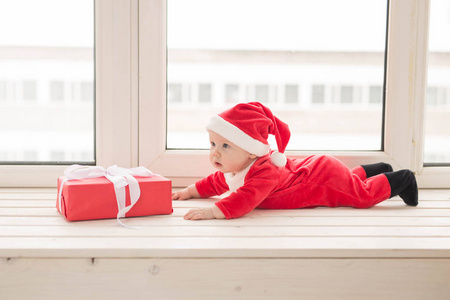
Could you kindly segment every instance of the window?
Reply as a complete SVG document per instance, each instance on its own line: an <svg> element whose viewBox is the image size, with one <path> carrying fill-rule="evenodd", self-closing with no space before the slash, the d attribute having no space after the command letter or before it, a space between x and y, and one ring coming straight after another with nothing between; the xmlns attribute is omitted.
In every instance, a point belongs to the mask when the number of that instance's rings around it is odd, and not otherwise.
<svg viewBox="0 0 450 300"><path fill-rule="evenodd" d="M381 103L383 99L382 88L381 86L370 86L369 91L369 103L373 104L377 104Z"/></svg>
<svg viewBox="0 0 450 300"><path fill-rule="evenodd" d="M63 151L51 151L50 155L50 159L53 161L59 162L60 161L64 161L65 159L65 152Z"/></svg>
<svg viewBox="0 0 450 300"><path fill-rule="evenodd" d="M50 84L50 99L53 101L62 102L64 99L64 82L60 81L51 81Z"/></svg>
<svg viewBox="0 0 450 300"><path fill-rule="evenodd" d="M38 160L38 158L37 151L25 151L23 154L23 160L26 161L34 161Z"/></svg>
<svg viewBox="0 0 450 300"><path fill-rule="evenodd" d="M0 31L0 101L0 112L0 153L4 153L0 158L0 164L65 164L73 162L70 153L78 150L83 160L76 162L88 164L95 163L94 114L94 0L68 0L64 1L52 0L18 0L0 2L0 27L4 29ZM67 101L72 82L82 82L82 98L87 100L81 104Z"/></svg>
<svg viewBox="0 0 450 300"><path fill-rule="evenodd" d="M225 89L225 102L228 103L234 103L238 102L239 96L239 85L237 84L226 84Z"/></svg>
<svg viewBox="0 0 450 300"><path fill-rule="evenodd" d="M286 85L285 88L285 103L289 104L293 104L298 103L299 94L297 85Z"/></svg>
<svg viewBox="0 0 450 300"><path fill-rule="evenodd" d="M427 105L431 107L444 107L448 105L450 97L447 96L447 89L444 87L437 87L429 86L427 89L427 95L426 93L427 101Z"/></svg>
<svg viewBox="0 0 450 300"><path fill-rule="evenodd" d="M238 102L256 101L269 105L277 116L291 126L292 137L287 149L294 150L382 150L383 98L373 102L371 107L361 105L363 88L368 89L374 82L383 87L386 39L387 1L372 0L368 1L346 0L341 1L325 0L310 1L288 0L277 1L239 0L224 1L210 0L167 0L168 84L173 84L172 78L184 82L199 81L206 76L224 91L223 96L215 101L213 105L205 101L189 107L191 114L201 111L214 114ZM204 132L203 118L189 121L193 123L189 130L184 127L176 128L175 123L184 124L175 117L177 110L173 105L169 94L167 110L169 129L166 143L172 148L174 138L185 137L185 143L180 149L198 149L202 143L196 139ZM287 105L297 103L299 96L298 85L290 85L294 81L312 93L304 97L302 106ZM349 83L341 86L337 84L341 79ZM327 100L326 90L333 91ZM298 120L300 115L303 121L300 126ZM177 140L177 145L184 144ZM365 124L360 126L363 119Z"/></svg>
<svg viewBox="0 0 450 300"><path fill-rule="evenodd" d="M325 103L325 86L323 85L313 85L312 88L312 93L311 100L313 104L321 104Z"/></svg>
<svg viewBox="0 0 450 300"><path fill-rule="evenodd" d="M351 86L342 86L341 89L340 100L341 98L341 103L346 103L350 104L354 102L353 95L353 87Z"/></svg>
<svg viewBox="0 0 450 300"><path fill-rule="evenodd" d="M199 84L198 91L198 98L200 103L210 103L212 99L212 89L211 84Z"/></svg>
<svg viewBox="0 0 450 300"><path fill-rule="evenodd" d="M24 80L22 84L22 96L23 100L28 101L36 100L36 93L37 95L36 88L36 81L30 80Z"/></svg>
<svg viewBox="0 0 450 300"><path fill-rule="evenodd" d="M80 97L81 101L86 102L88 102L92 103L94 95L94 86L93 82L81 82L80 85L79 90L80 88Z"/></svg>
<svg viewBox="0 0 450 300"><path fill-rule="evenodd" d="M260 103L268 104L269 102L269 86L267 85L256 85L255 88L255 95L254 97L255 101L262 102Z"/></svg>
<svg viewBox="0 0 450 300"><path fill-rule="evenodd" d="M3 101L7 99L6 88L6 82L4 81L0 81L0 101Z"/></svg>
<svg viewBox="0 0 450 300"><path fill-rule="evenodd" d="M180 84L171 83L170 85L169 83L168 95L168 99L169 103L181 103L182 101L182 85Z"/></svg>
<svg viewBox="0 0 450 300"><path fill-rule="evenodd" d="M449 123L450 117L450 54L450 41L448 37L450 36L450 0L430 0L430 7L429 49L428 62L428 86L426 91L425 140L424 163L437 165L441 164L450 164L450 127Z"/></svg>

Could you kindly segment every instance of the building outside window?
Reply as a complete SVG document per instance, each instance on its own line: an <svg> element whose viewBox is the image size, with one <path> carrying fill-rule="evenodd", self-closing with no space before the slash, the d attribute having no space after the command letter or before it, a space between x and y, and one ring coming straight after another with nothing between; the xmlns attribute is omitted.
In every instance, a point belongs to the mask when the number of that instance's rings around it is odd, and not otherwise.
<svg viewBox="0 0 450 300"><path fill-rule="evenodd" d="M177 83L170 83L168 88L168 92L167 96L169 104L170 103L181 103L182 101L182 85Z"/></svg>
<svg viewBox="0 0 450 300"><path fill-rule="evenodd" d="M373 104L377 104L381 103L383 99L383 95L382 92L383 88L380 86L370 86L369 89L369 103Z"/></svg>
<svg viewBox="0 0 450 300"><path fill-rule="evenodd" d="M212 97L212 88L211 84L199 84L198 89L198 97L199 103L211 103Z"/></svg>
<svg viewBox="0 0 450 300"><path fill-rule="evenodd" d="M354 102L354 91L352 86L341 86L340 93L340 97L341 103L348 103L350 104Z"/></svg>
<svg viewBox="0 0 450 300"><path fill-rule="evenodd" d="M290 104L294 104L298 103L299 94L298 87L297 85L285 85L285 103Z"/></svg>

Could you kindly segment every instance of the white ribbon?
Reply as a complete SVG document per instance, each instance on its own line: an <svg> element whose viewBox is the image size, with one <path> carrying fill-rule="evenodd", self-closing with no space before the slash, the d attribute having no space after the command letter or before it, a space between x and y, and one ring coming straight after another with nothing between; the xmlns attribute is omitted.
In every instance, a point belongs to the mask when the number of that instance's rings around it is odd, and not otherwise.
<svg viewBox="0 0 450 300"><path fill-rule="evenodd" d="M113 183L118 207L117 221L123 226L131 228L138 228L123 224L120 218L125 216L125 215L136 203L140 197L140 188L137 180L133 176L149 177L153 175L153 173L144 167L140 167L128 169L119 167L115 165L111 166L106 169L100 166L91 166L71 165L63 172L66 178L61 182L58 199L59 207L62 213L61 201L63 185L68 180L75 180L91 178L105 177ZM126 206L126 191L125 187L129 184L130 200L131 202L129 206Z"/></svg>

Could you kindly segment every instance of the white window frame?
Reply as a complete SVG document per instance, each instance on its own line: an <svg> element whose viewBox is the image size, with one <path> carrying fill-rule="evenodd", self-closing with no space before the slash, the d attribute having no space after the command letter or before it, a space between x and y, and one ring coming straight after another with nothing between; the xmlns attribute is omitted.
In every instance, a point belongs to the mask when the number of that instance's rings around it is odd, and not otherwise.
<svg viewBox="0 0 450 300"><path fill-rule="evenodd" d="M173 180L173 186L185 186L215 170L209 165L208 151L190 150L166 150L166 0L96 0L96 164L106 167L113 164L128 167L142 165ZM390 0L388 56L387 63L385 129L384 151L352 152L327 152L290 151L286 154L295 157L304 157L311 154L323 154L334 155L350 167L382 161L391 163L395 169L408 168L415 171L421 188L450 188L450 167L423 167L424 128L428 40L429 0ZM15 187L55 186L57 177L61 176L66 166L0 166L0 186Z"/></svg>

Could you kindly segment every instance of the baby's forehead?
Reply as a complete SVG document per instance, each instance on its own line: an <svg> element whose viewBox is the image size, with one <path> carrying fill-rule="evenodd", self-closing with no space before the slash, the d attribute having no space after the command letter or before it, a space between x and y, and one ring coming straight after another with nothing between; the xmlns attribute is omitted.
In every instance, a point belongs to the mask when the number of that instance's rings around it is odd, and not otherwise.
<svg viewBox="0 0 450 300"><path fill-rule="evenodd" d="M231 143L230 141L217 133L211 130L208 130L209 135L210 139L217 140L215 141L220 141L226 143Z"/></svg>

